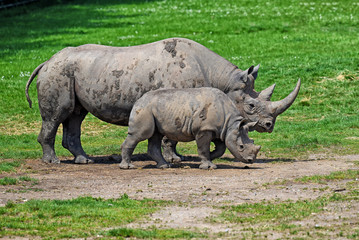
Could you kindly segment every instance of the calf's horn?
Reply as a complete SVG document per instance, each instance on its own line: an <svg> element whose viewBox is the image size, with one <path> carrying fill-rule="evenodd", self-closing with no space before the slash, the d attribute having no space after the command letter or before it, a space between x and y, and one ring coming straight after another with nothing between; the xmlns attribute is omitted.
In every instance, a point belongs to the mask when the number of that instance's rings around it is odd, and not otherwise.
<svg viewBox="0 0 359 240"><path fill-rule="evenodd" d="M271 102L270 107L273 114L273 115L277 116L282 113L292 105L298 94L300 89L301 81L299 78L296 86L294 90L285 98L279 101Z"/></svg>

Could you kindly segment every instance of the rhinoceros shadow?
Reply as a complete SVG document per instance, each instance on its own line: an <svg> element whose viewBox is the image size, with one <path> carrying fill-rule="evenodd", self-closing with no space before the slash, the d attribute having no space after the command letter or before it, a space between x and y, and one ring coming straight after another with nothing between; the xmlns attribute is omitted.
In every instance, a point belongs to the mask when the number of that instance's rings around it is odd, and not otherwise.
<svg viewBox="0 0 359 240"><path fill-rule="evenodd" d="M115 154L113 155L93 156L88 157L95 162L92 163L94 164L118 164L120 163L122 159L121 155L117 155ZM138 161L152 161L152 159L146 154L135 154L131 156L131 161L135 162ZM61 160L61 163L68 164L75 164L73 159L68 159L64 160Z"/></svg>
<svg viewBox="0 0 359 240"><path fill-rule="evenodd" d="M269 163L274 162L272 163L287 162L294 162L298 161L296 159L284 158L275 158L271 159L258 159L257 158L256 163Z"/></svg>
<svg viewBox="0 0 359 240"><path fill-rule="evenodd" d="M216 160L215 162L218 169L262 169L259 167L254 167L249 164L242 166L234 166L230 163L235 162L239 162L232 158L224 157ZM179 163L172 163L170 168L192 168L194 169L199 168L201 161L199 157L195 156L184 156L184 159ZM131 161L135 163L138 162L138 166L144 169L156 168L156 163L151 159L149 155L145 154L135 154L131 156ZM94 161L93 164L119 164L122 159L120 155L107 155L103 156L91 156L90 159ZM61 163L68 164L75 164L72 159L61 160Z"/></svg>
<svg viewBox="0 0 359 240"><path fill-rule="evenodd" d="M233 158L227 157L223 157L215 160L214 162L217 166L217 169L264 169L257 164L273 163L278 162L293 162L298 161L294 159L284 158L265 159L261 158L256 160L255 163L256 165L248 164L243 163L242 166L235 166L230 163L239 162ZM184 156L184 159L179 163L175 163L171 164L171 168L192 168L194 169L199 168L200 162L200 158L197 156ZM156 163L146 154L135 154L130 158L134 163L138 162L142 162L140 168L147 169L156 168ZM107 155L103 156L95 156L89 157L95 162L92 164L118 164L122 161L121 155ZM71 158L66 160L62 160L61 163L68 164L75 164Z"/></svg>

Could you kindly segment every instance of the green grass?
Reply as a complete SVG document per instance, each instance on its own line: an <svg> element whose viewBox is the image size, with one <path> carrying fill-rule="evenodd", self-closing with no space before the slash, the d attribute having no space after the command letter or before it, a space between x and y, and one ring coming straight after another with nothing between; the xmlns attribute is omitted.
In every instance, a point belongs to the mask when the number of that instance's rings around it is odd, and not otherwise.
<svg viewBox="0 0 359 240"><path fill-rule="evenodd" d="M302 78L302 87L297 99L291 108L278 117L274 131L272 134L250 133L256 143L262 145L261 151L270 157L292 158L305 156L308 151L316 153L331 151L341 154L359 154L359 117L358 113L359 65L359 7L357 3L349 0L337 1L287 1L283 0L267 1L262 0L252 1L204 1L200 0L184 1L175 0L149 1L81 0L83 1L64 1L60 4L49 4L43 1L14 9L0 11L0 87L1 94L0 105L0 158L5 159L40 158L42 154L40 146L35 140L40 128L41 120L37 104L35 83L30 87L30 95L34 103L33 109L29 109L24 93L24 88L29 76L36 66L45 61L64 47L81 45L87 43L96 43L114 46L128 46L147 43L170 37L186 37L201 43L243 69L255 64L261 64L256 85L258 91L274 83L278 84L272 100L279 100L288 94L293 88L298 78ZM83 131L82 140L85 150L91 155L99 155L120 153L120 146L126 136L126 127L111 127L89 115L85 120L89 125ZM196 154L196 148L193 142L179 145L179 152L186 154ZM60 133L56 139L56 150L59 156L70 156L70 153L62 148ZM141 152L146 151L146 143L142 143L136 151Z"/></svg>
<svg viewBox="0 0 359 240"><path fill-rule="evenodd" d="M123 195L121 198L105 200L100 198L82 197L70 200L31 200L22 204L16 204L9 201L5 207L0 207L0 237L9 236L13 236L40 237L46 239L73 238L78 238L95 237L107 228L113 228L127 224L133 221L144 217L149 214L154 212L158 207L168 204L168 202L151 200L147 199L139 201L129 199L127 195ZM104 233L109 235L116 236L116 230L112 230ZM161 230L156 234L165 235ZM183 232L183 236L189 235L189 233ZM134 236L139 233L133 233ZM181 234L178 230L177 234Z"/></svg>
<svg viewBox="0 0 359 240"><path fill-rule="evenodd" d="M316 199L310 200L287 201L278 203L265 201L258 203L249 203L233 206L226 206L222 207L222 213L217 217L210 219L214 222L238 224L242 225L241 235L245 238L254 239L265 239L267 234L269 235L274 232L281 233L288 238L291 236L297 239L314 239L321 238L326 239L336 233L335 224L341 229L341 233L350 239L354 239L358 232L349 224L335 223L329 224L330 227L320 226L319 225L309 226L302 225L299 221L311 218L315 215L325 212L328 205L343 202L347 204L357 204L359 197L359 192L355 190L345 194L333 194L329 196L320 197ZM355 221L354 215L352 220ZM357 223L352 224L357 226ZM327 221L331 221L329 218ZM307 237L301 238L303 236Z"/></svg>
<svg viewBox="0 0 359 240"><path fill-rule="evenodd" d="M4 161L0 160L0 173L4 172L8 172L15 171L15 168L20 167L22 163L22 161Z"/></svg>
<svg viewBox="0 0 359 240"><path fill-rule="evenodd" d="M328 202L328 198L323 198L312 201L308 201L306 200L302 201L279 203L280 204L272 203L268 203L264 202L251 204L247 203L236 206L226 207L222 207L225 209L221 215L224 220L233 223L247 223L252 224L269 221L282 225L291 221L297 221L309 216L312 213L316 213L322 211L324 206L326 206Z"/></svg>
<svg viewBox="0 0 359 240"><path fill-rule="evenodd" d="M30 182L34 185L36 185L38 182L38 180L27 176L21 176L17 178L12 177L8 177L0 178L0 185L16 185L20 183L26 182Z"/></svg>
<svg viewBox="0 0 359 240"><path fill-rule="evenodd" d="M0 185L16 185L18 183L18 179L17 178L7 177L3 177L5 178L1 178L0 181Z"/></svg>
<svg viewBox="0 0 359 240"><path fill-rule="evenodd" d="M140 229L118 228L116 228L103 233L103 235L113 237L133 238L144 239L179 239L206 238L206 235L189 231L180 230L174 229L160 229L154 228L146 230Z"/></svg>
<svg viewBox="0 0 359 240"><path fill-rule="evenodd" d="M305 176L294 180L297 182L304 183L320 183L328 181L342 180L347 179L354 180L359 178L359 170L349 170L351 169L344 171L339 171L333 172L327 175L321 175Z"/></svg>
<svg viewBox="0 0 359 240"><path fill-rule="evenodd" d="M317 175L305 176L291 180L291 182L302 183L314 183L325 184L329 181L351 180L355 180L356 181L359 177L359 170L355 170L347 169L349 170L341 171L336 171L329 173L331 174L323 175ZM268 183L264 184L265 186L272 185L280 185L287 184L290 182L287 180L279 180L272 183Z"/></svg>

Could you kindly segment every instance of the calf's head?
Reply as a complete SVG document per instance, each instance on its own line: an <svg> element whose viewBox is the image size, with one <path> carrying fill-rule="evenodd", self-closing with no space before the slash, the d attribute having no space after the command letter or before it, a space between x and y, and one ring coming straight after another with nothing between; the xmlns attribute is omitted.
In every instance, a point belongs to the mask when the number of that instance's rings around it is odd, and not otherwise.
<svg viewBox="0 0 359 240"><path fill-rule="evenodd" d="M227 94L235 104L243 117L251 122L259 122L248 130L252 131L255 130L259 132L272 132L277 116L284 112L284 111L290 107L296 98L299 92L301 83L300 79L299 79L295 88L287 97L279 101L269 101L272 95L275 87L275 84L260 92L256 92L254 89L254 82L257 76L259 65L256 67L252 67L241 73L240 76L232 80L233 82L230 89Z"/></svg>
<svg viewBox="0 0 359 240"><path fill-rule="evenodd" d="M226 146L232 154L236 159L246 163L253 163L256 159L256 157L261 147L254 144L254 141L248 137L248 132L250 127L254 127L258 122L253 122L246 124L246 121L242 121L242 122L236 125L233 129L229 130L226 136L225 141Z"/></svg>

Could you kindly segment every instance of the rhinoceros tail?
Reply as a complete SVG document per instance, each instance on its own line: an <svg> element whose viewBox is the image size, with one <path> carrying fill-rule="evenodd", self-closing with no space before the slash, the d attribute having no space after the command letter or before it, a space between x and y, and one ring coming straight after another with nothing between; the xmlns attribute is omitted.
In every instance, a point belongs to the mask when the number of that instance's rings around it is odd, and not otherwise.
<svg viewBox="0 0 359 240"><path fill-rule="evenodd" d="M26 87L25 92L28 103L29 103L29 107L32 108L32 102L30 98L29 93L28 94L29 87L33 80L36 76L41 68L44 66L47 61L41 64L34 70L29 79L26 85Z"/></svg>

